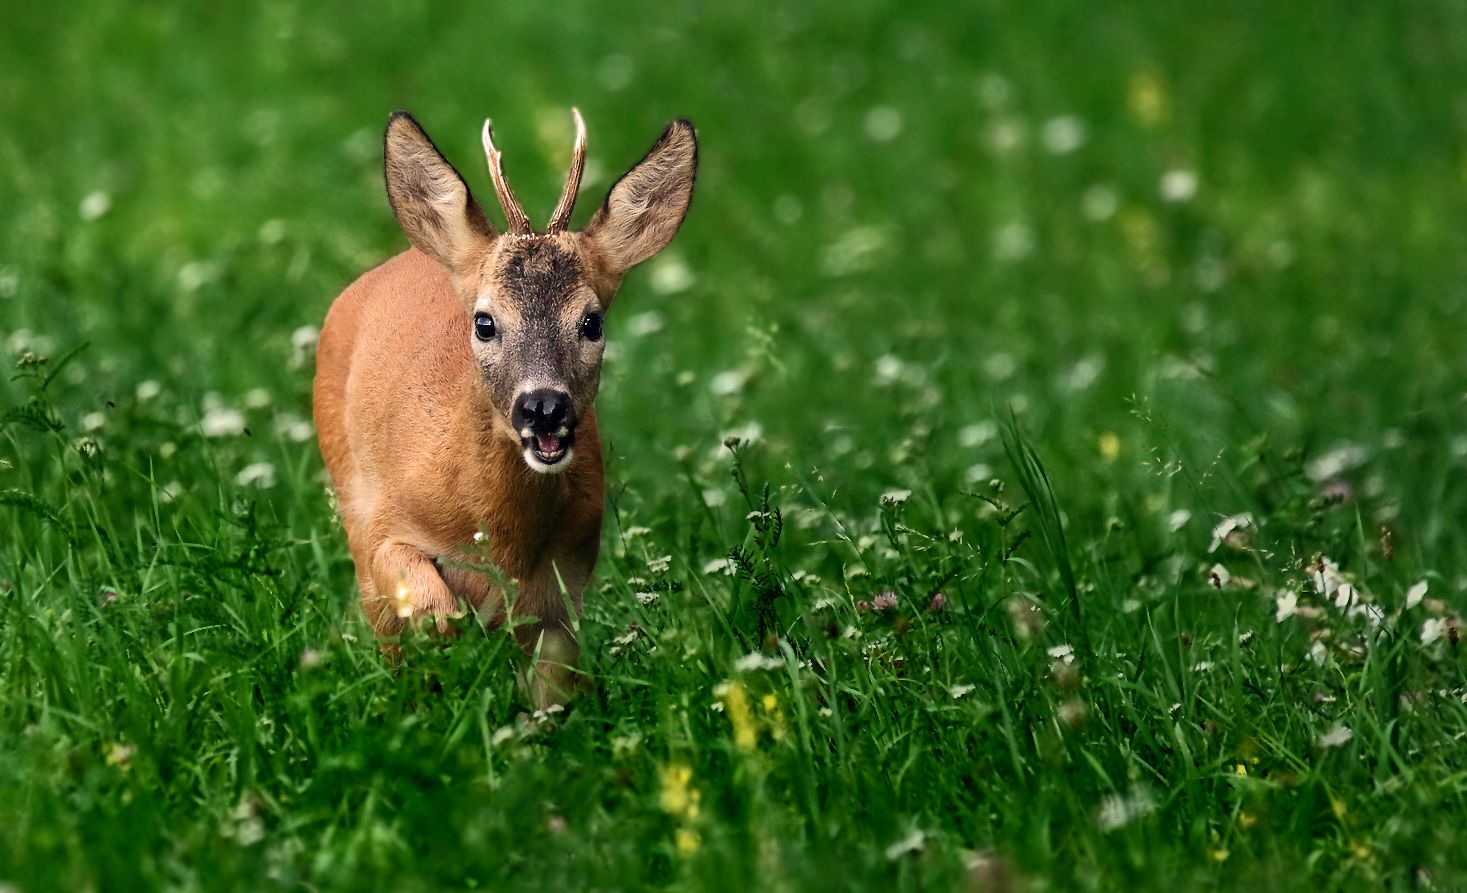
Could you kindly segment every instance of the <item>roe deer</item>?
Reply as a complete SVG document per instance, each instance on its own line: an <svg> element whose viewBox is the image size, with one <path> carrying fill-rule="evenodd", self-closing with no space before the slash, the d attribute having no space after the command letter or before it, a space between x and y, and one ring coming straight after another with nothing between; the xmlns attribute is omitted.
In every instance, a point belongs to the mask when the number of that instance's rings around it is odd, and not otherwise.
<svg viewBox="0 0 1467 893"><path fill-rule="evenodd" d="M385 133L385 191L411 248L361 276L333 302L320 334L314 390L314 414L321 451L336 493L365 611L384 651L393 658L405 624L421 616L445 631L464 603L490 622L534 616L514 631L521 646L535 658L529 690L538 707L568 698L579 650L572 630L598 553L604 494L602 459L594 409L603 352L603 319L626 270L661 251L678 230L690 204L697 159L696 133L686 119L670 124L643 159L617 180L583 231L567 230L585 163L585 127L578 111L573 161L561 197L543 232L535 232L510 188L487 120L481 133L493 184L506 217L507 233L498 234L457 173L410 114L392 114ZM515 592L506 593L485 575L462 567L480 532L489 557Z"/></svg>

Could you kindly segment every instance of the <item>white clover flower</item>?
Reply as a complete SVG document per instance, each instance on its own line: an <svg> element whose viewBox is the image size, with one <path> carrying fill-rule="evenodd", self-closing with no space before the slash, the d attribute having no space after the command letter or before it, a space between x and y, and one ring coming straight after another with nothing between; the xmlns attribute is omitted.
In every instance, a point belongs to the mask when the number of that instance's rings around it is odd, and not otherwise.
<svg viewBox="0 0 1467 893"><path fill-rule="evenodd" d="M201 429L205 437L214 438L237 436L243 433L246 426L244 416L237 410L223 406L215 406L207 409L200 422Z"/></svg>
<svg viewBox="0 0 1467 893"><path fill-rule="evenodd" d="M1448 624L1443 618L1429 618L1423 623L1420 635L1422 645L1430 645L1442 638L1448 632Z"/></svg>
<svg viewBox="0 0 1467 893"><path fill-rule="evenodd" d="M1409 588L1406 594L1405 604L1407 609L1415 608L1416 606L1420 605L1428 591L1428 582L1424 580L1415 584Z"/></svg>
<svg viewBox="0 0 1467 893"><path fill-rule="evenodd" d="M1307 463L1305 469L1307 476L1315 482L1321 482L1338 476L1362 465L1370 458L1370 453L1364 446L1354 443L1341 443L1334 446L1330 450Z"/></svg>
<svg viewBox="0 0 1467 893"><path fill-rule="evenodd" d="M1354 737L1351 729L1337 722L1316 740L1317 746L1323 749L1337 748L1345 745Z"/></svg>
<svg viewBox="0 0 1467 893"><path fill-rule="evenodd" d="M1196 172L1185 169L1174 169L1164 173L1160 180L1159 189L1161 196L1165 201L1173 203L1183 203L1189 201L1195 196L1198 186L1198 178Z"/></svg>
<svg viewBox="0 0 1467 893"><path fill-rule="evenodd" d="M709 561L702 568L703 573L707 575L733 575L736 570L736 566L730 559L724 558L720 558Z"/></svg>
<svg viewBox="0 0 1467 893"><path fill-rule="evenodd" d="M1066 115L1049 119L1043 126L1041 132L1041 141L1048 152L1055 155L1063 155L1072 153L1083 146L1088 136L1086 126L1081 119L1073 115Z"/></svg>
<svg viewBox="0 0 1467 893"><path fill-rule="evenodd" d="M1209 552L1215 552L1220 545L1228 540L1233 534L1254 526L1254 518L1252 514L1246 512L1226 517L1214 527Z"/></svg>
<svg viewBox="0 0 1467 893"><path fill-rule="evenodd" d="M984 421L964 426L958 433L958 444L965 448L976 448L993 439L998 433L997 425L991 421Z"/></svg>
<svg viewBox="0 0 1467 893"><path fill-rule="evenodd" d="M1114 189L1105 185L1095 185L1088 188L1082 196L1082 212L1087 219L1093 222L1103 222L1113 217L1119 207L1119 197Z"/></svg>
<svg viewBox="0 0 1467 893"><path fill-rule="evenodd" d="M664 318L655 311L647 311L635 315L629 318L626 324L626 332L632 337L642 337L656 333L664 327Z"/></svg>
<svg viewBox="0 0 1467 893"><path fill-rule="evenodd" d="M903 128L903 120L900 110L891 106L881 105L870 108L865 117L864 128L868 137L876 142L890 142L899 136Z"/></svg>
<svg viewBox="0 0 1467 893"><path fill-rule="evenodd" d="M695 283L695 275L679 255L668 254L659 258L651 271L651 285L653 290L661 294L673 294L686 291ZM660 318L658 318L658 328L660 328Z"/></svg>
<svg viewBox="0 0 1467 893"><path fill-rule="evenodd" d="M767 656L758 652L752 652L737 659L733 665L736 672L749 672L761 670L775 670L783 667L784 663L781 658L774 656Z"/></svg>
<svg viewBox="0 0 1467 893"><path fill-rule="evenodd" d="M1103 800L1097 813L1097 822L1103 832L1113 831L1155 812L1156 806L1155 800L1145 788L1134 788L1126 795L1117 794L1107 797Z"/></svg>
<svg viewBox="0 0 1467 893"><path fill-rule="evenodd" d="M1047 649L1047 654L1052 658L1067 664L1073 664L1075 659L1073 646L1067 644L1062 644Z"/></svg>
<svg viewBox="0 0 1467 893"><path fill-rule="evenodd" d="M262 488L270 488L276 485L276 467L270 462L256 462L246 466L235 476L235 483L241 487L256 486Z"/></svg>
<svg viewBox="0 0 1467 893"><path fill-rule="evenodd" d="M888 860L895 860L913 852L920 852L924 847L926 833L920 830L914 830L906 836L887 847L884 854Z"/></svg>
<svg viewBox="0 0 1467 893"><path fill-rule="evenodd" d="M992 252L995 259L1002 261L1017 261L1028 257L1035 249L1035 238L1032 228L1024 221L1010 221L999 228L994 234Z"/></svg>
<svg viewBox="0 0 1467 893"><path fill-rule="evenodd" d="M86 222L92 222L106 215L112 207L112 199L109 193L100 190L89 193L84 197L79 206L79 217Z"/></svg>

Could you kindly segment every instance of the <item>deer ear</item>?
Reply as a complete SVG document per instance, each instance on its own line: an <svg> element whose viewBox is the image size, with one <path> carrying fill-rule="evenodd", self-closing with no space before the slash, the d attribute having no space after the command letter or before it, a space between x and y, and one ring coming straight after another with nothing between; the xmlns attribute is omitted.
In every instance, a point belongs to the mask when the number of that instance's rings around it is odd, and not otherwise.
<svg viewBox="0 0 1467 893"><path fill-rule="evenodd" d="M445 159L416 120L405 111L396 111L390 116L385 135L385 176L388 198L401 228L412 245L453 271L475 244L495 237L495 232L461 176Z"/></svg>
<svg viewBox="0 0 1467 893"><path fill-rule="evenodd" d="M694 129L687 119L679 119L668 126L643 159L616 182L584 231L585 236L596 241L613 268L619 273L651 257L667 245L680 227L690 204L697 163L697 144Z"/></svg>

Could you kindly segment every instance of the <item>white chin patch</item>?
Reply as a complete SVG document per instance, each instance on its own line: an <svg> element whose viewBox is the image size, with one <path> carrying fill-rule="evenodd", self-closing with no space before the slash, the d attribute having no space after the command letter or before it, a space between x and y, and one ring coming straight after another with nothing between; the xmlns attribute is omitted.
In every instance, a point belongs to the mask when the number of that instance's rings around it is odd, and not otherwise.
<svg viewBox="0 0 1467 893"><path fill-rule="evenodd" d="M558 458L554 462L548 463L537 456L535 450L527 447L523 451L524 458L528 466L534 471L545 474L558 474L568 469L572 461L574 453L573 447L566 447Z"/></svg>

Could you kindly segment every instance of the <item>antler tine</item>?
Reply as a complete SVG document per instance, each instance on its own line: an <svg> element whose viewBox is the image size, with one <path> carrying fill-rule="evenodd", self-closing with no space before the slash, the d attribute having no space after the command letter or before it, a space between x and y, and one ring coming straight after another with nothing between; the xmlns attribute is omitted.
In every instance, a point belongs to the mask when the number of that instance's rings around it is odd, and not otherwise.
<svg viewBox="0 0 1467 893"><path fill-rule="evenodd" d="M578 109L573 107L572 112L576 128L576 134L571 165L560 199L549 221L546 232L553 235L565 230L569 224L577 197L585 165L587 137L584 121Z"/></svg>
<svg viewBox="0 0 1467 893"><path fill-rule="evenodd" d="M490 119L486 119L483 126L482 139L492 180L501 206L505 214L509 232L518 236L528 236L534 234L528 218L515 196L504 174L502 162L502 153L498 151L493 142Z"/></svg>

